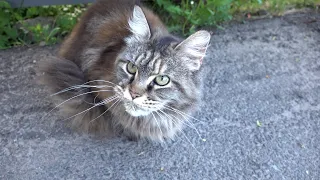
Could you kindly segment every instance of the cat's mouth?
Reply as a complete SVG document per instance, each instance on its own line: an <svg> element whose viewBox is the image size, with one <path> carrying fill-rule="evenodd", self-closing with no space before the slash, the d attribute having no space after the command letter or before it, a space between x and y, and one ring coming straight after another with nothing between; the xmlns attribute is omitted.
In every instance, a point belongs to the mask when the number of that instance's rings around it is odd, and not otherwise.
<svg viewBox="0 0 320 180"><path fill-rule="evenodd" d="M128 113L132 116L136 117L141 116L145 116L149 115L152 111L149 109L143 107L137 104L132 101L125 101L124 104L125 109L127 113Z"/></svg>
<svg viewBox="0 0 320 180"><path fill-rule="evenodd" d="M143 116L147 116L151 114L152 114L153 111L157 111L160 107L158 103L154 102L144 102L146 101L145 96L140 97L135 99L129 98L131 97L129 93L128 89L125 89L120 86L116 86L114 89L114 90L121 98L126 112L132 116L136 117Z"/></svg>

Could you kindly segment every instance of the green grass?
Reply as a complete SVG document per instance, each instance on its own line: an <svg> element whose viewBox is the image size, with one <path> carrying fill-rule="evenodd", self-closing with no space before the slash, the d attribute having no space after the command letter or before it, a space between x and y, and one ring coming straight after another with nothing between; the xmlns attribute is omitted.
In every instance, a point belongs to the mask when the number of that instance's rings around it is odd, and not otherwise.
<svg viewBox="0 0 320 180"><path fill-rule="evenodd" d="M264 9L274 14L279 15L289 7L299 8L304 7L315 7L320 4L320 0L192 0L149 0L147 5L154 9L156 13L160 15L162 20L166 23L170 31L180 33L184 35L188 35L194 32L197 28L205 26L219 26L220 23L231 20L236 16L245 12L254 12L260 9ZM74 5L48 6L12 9L9 4L3 0L0 0L0 49L10 48L14 46L35 44L48 45L59 42L70 32L77 21L79 16L83 13L88 5ZM52 22L45 24L31 24L27 21L37 17L52 17Z"/></svg>

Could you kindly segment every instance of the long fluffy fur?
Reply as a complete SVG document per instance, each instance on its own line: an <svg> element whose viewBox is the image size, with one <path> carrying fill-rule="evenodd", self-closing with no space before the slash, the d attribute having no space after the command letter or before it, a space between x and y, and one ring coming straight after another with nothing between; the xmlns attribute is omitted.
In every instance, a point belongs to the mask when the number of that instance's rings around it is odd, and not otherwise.
<svg viewBox="0 0 320 180"><path fill-rule="evenodd" d="M123 102L97 105L97 103L116 95L116 92L106 92L92 93L96 88L75 88L71 90L56 94L53 98L72 127L81 131L110 135L123 132L134 138L145 137L157 141L162 141L166 138L173 138L177 131L181 129L185 123L186 117L196 109L198 100L200 96L200 79L197 72L200 67L199 62L193 62L191 57L202 58L206 47L200 48L201 43L207 46L210 36L207 32L198 33L196 41L189 39L182 42L170 35L158 17L145 7L140 6L144 15L132 16L136 2L131 0L97 0L87 11L62 45L59 52L58 57L52 57L42 61L39 69L42 84L46 85L52 94L68 88L86 83L89 81L102 79L111 83L119 84L123 80L127 86L130 77L120 73L117 58L125 51L127 57L131 58L140 56L147 60L146 51L150 56L150 63L156 60L151 58L157 54L162 56L171 55L159 61L158 66L166 64L163 68L167 67L172 76L177 77L176 88L172 91L168 90L158 94L159 99L171 99L171 106L180 110L185 115L163 108L163 115L151 115L140 117L130 116L123 107ZM133 18L147 18L138 22L143 24L142 29L136 29L144 34L140 34L133 29ZM188 59L189 66L182 67L179 59ZM191 55L184 51L189 48L194 50ZM102 85L97 82L91 82L91 86ZM139 73L148 76L149 71ZM173 92L174 99L167 95ZM174 47L181 47L176 53ZM176 55L178 59L170 58ZM174 116L176 120L171 119L170 116ZM150 28L146 32L144 28ZM196 48L192 48L195 44Z"/></svg>
<svg viewBox="0 0 320 180"><path fill-rule="evenodd" d="M93 108L89 111L82 113L76 116L73 116L88 109L92 107L94 102L95 98L94 94L84 94L89 92L89 89L78 88L73 90L67 91L51 97L55 103L63 113L66 118L73 117L67 120L70 126L75 129L82 132L93 133L97 133L101 135L109 135L113 134L110 121L106 121L106 119L111 119L110 113L105 113L102 117L96 118L100 115L106 110L104 106L98 106ZM55 57L51 57L45 60L47 61L42 61L39 68L40 78L40 82L48 87L51 94L54 94L64 89L72 87L72 86L85 84L87 81L83 73L75 63L69 60ZM94 121L90 121L94 119Z"/></svg>

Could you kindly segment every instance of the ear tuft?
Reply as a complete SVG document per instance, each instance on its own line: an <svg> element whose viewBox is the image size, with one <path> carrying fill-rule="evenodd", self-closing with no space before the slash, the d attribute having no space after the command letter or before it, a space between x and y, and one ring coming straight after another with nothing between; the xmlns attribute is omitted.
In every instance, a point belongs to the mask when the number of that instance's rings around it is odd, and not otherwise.
<svg viewBox="0 0 320 180"><path fill-rule="evenodd" d="M211 36L209 32L202 30L193 34L186 39L175 47L175 51L177 52L177 56L183 60L191 71L199 70L203 59L206 53L207 48L209 44Z"/></svg>
<svg viewBox="0 0 320 180"><path fill-rule="evenodd" d="M151 35L150 29L146 18L142 10L139 6L135 5L133 11L132 17L130 18L128 22L131 33L132 32L134 39L138 40L139 41L146 40L150 39Z"/></svg>

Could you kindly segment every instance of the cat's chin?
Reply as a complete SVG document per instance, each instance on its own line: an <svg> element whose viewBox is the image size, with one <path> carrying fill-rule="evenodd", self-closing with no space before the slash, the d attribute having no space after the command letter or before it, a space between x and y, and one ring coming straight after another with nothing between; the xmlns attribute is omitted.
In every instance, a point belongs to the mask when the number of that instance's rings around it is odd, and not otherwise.
<svg viewBox="0 0 320 180"><path fill-rule="evenodd" d="M124 103L124 105L126 112L130 115L134 117L147 116L151 114L151 111L147 111L131 103Z"/></svg>

